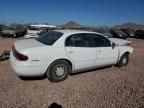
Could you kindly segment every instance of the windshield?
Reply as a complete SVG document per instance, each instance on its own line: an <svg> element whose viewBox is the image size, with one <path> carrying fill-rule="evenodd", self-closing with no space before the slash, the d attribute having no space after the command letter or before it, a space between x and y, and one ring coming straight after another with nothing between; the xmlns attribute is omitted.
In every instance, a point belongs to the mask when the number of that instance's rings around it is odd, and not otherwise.
<svg viewBox="0 0 144 108"><path fill-rule="evenodd" d="M53 42L57 42L55 41L58 40L63 34L64 33L53 31L49 32L47 32L41 35L37 38L35 39L38 41L42 43L47 45L51 45L55 43Z"/></svg>

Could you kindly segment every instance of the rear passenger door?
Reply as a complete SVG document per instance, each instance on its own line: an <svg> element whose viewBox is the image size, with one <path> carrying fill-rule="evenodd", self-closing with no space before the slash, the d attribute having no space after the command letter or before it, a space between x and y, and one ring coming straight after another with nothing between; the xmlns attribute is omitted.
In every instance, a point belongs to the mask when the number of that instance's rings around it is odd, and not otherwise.
<svg viewBox="0 0 144 108"><path fill-rule="evenodd" d="M89 39L89 35L86 33L77 33L79 34L75 34L68 37L65 42L66 52L67 56L72 60L75 65L74 64L74 69L77 70L82 70L87 68L91 68L95 66L96 62L96 51L94 47L90 47L91 45L89 44L91 44Z"/></svg>

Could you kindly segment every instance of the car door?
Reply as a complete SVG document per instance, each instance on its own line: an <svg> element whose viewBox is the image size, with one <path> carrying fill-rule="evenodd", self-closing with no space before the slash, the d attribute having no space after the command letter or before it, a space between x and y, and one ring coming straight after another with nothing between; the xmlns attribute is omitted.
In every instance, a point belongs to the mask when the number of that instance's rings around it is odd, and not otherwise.
<svg viewBox="0 0 144 108"><path fill-rule="evenodd" d="M95 40L96 54L97 55L96 60L96 65L97 67L101 66L112 65L114 62L114 51L116 51L112 48L110 40L109 40L105 37L98 34L93 34L93 39Z"/></svg>
<svg viewBox="0 0 144 108"><path fill-rule="evenodd" d="M89 34L88 36L86 33L80 33L72 35L67 38L65 43L66 53L69 58L73 61L74 65L74 69L77 70L81 70L94 67L96 62L96 52L95 48L91 47L90 46L90 42L88 38Z"/></svg>

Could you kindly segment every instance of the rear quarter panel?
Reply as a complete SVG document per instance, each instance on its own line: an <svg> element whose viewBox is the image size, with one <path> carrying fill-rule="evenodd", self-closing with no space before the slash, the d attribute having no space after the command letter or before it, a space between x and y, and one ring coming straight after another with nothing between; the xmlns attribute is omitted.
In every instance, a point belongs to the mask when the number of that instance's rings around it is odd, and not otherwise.
<svg viewBox="0 0 144 108"><path fill-rule="evenodd" d="M32 65L41 65L45 71L46 71L49 65L56 60L61 59L68 59L68 60L70 59L66 56L65 49L64 47L56 47L48 46L45 46L41 47L29 48L21 51L23 52L23 53L29 56L27 57L29 58L27 62L27 64Z"/></svg>

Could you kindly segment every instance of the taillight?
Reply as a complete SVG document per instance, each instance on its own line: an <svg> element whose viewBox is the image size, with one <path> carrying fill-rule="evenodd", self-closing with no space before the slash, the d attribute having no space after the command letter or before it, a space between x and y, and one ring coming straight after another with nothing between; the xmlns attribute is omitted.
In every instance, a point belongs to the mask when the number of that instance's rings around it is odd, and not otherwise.
<svg viewBox="0 0 144 108"><path fill-rule="evenodd" d="M25 61L28 60L28 56L25 55L18 52L15 48L16 47L12 47L12 51L14 56L19 60L21 61Z"/></svg>

